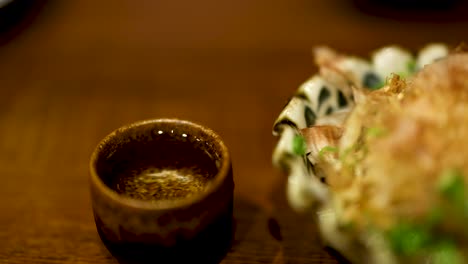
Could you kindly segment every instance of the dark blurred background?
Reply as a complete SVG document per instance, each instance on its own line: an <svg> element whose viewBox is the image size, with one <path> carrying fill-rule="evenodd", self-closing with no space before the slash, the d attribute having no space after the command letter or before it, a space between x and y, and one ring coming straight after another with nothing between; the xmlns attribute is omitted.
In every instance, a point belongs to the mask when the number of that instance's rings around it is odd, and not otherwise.
<svg viewBox="0 0 468 264"><path fill-rule="evenodd" d="M117 51L119 56L130 56L145 63L167 48L173 50L175 55L193 52L200 54L215 50L232 54L244 52L257 55L280 51L294 53L308 51L313 45L328 44L345 51L362 53L389 43L397 43L414 49L430 41L460 42L464 37L460 30L466 27L467 1L457 0L290 0L225 1L205 0L194 1L180 0L162 0L156 1L144 0L136 2L123 0L111 1L93 1L89 0L71 1L45 0L2 0L9 3L1 9L2 53L9 52L4 50L34 42L36 49L65 52L70 56L81 53L105 55ZM46 49L43 42L48 42Z"/></svg>

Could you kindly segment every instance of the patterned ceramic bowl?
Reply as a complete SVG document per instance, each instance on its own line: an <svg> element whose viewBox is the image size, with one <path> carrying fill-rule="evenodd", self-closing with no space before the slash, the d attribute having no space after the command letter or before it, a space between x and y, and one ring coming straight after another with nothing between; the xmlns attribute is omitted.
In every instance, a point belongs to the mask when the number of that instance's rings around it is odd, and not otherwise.
<svg viewBox="0 0 468 264"><path fill-rule="evenodd" d="M355 259L355 255L349 252L351 247L346 244L346 236L338 237L333 219L333 211L329 206L330 194L327 185L324 180L325 176L315 167L321 149L327 146L330 140L339 140L332 129L315 136L317 140L313 146L306 146L301 135L301 129L313 126L342 126L347 114L354 106L353 87L375 90L385 85L387 78L393 74L397 74L402 77L408 77L423 67L448 54L448 47L442 44L430 44L422 49L415 55L404 49L396 46L388 46L375 51L370 60L357 57L339 54L329 48L321 47L314 50L315 60L318 66L319 71L302 84L281 112L274 125L273 132L279 139L273 153L273 164L287 173L288 177L287 188L287 197L291 207L297 211L318 213L319 226L325 243L338 250L351 260Z"/></svg>

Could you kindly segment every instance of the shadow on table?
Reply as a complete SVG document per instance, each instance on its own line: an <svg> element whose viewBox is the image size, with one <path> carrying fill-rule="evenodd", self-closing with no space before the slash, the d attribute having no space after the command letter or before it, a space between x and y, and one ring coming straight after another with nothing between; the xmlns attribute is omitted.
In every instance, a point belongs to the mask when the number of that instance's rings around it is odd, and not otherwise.
<svg viewBox="0 0 468 264"><path fill-rule="evenodd" d="M262 212L260 207L244 199L235 198L234 203L234 212L235 230L233 239L231 247L231 250L233 250L240 244L248 238L247 236L252 233L252 227L256 218L256 216Z"/></svg>
<svg viewBox="0 0 468 264"><path fill-rule="evenodd" d="M312 209L310 214L300 214L292 210L288 203L285 190L287 178L284 177L276 182L270 197L274 206L273 211L267 225L271 237L278 241L281 246L281 250L282 258L288 260L295 259L299 261L298 263L323 263L330 264L334 263L347 264L351 264L346 259L335 250L324 245L320 236L315 216Z"/></svg>
<svg viewBox="0 0 468 264"><path fill-rule="evenodd" d="M0 45L4 44L19 34L27 28L31 24L42 9L49 0L10 0L10 2L4 6L0 7Z"/></svg>

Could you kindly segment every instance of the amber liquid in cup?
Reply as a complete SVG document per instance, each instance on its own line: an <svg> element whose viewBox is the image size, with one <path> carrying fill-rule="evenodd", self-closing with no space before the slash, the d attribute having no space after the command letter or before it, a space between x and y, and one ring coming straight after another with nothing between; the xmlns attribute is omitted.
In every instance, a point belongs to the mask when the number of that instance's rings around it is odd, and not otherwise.
<svg viewBox="0 0 468 264"><path fill-rule="evenodd" d="M183 133L180 139L169 132L159 136L149 143L146 143L141 146L135 145L123 150L124 153L132 153L132 158L122 163L114 172L109 172L115 174L107 176L110 180L108 184L112 189L121 194L137 199L150 201L163 200L174 200L183 199L203 191L212 178L217 174L217 167L208 153L200 147L193 147L204 143L196 140ZM155 148L159 151L150 151ZM125 160L124 156L121 160Z"/></svg>

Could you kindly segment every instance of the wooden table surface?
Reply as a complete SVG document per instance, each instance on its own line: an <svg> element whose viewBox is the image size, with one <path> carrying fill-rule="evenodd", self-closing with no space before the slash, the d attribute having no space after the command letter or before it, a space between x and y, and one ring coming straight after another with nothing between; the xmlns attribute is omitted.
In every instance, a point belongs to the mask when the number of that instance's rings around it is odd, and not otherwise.
<svg viewBox="0 0 468 264"><path fill-rule="evenodd" d="M271 165L271 152L276 140L271 133L272 124L289 96L314 70L310 50L313 45L326 44L345 52L368 56L370 50L393 43L416 49L428 42L441 41L455 44L467 39L468 23L457 10L424 13L418 18L381 17L359 11L350 1L288 0L173 0L98 0L50 0L41 3L10 29L2 31L0 49L0 263L117 263L101 243L96 231L91 210L88 186L88 159L97 142L116 127L138 120L165 117L175 117L196 121L214 129L223 137L232 155L235 177L235 213L237 228L233 245L221 263L338 263L337 259L320 246L315 225L309 217L297 215L288 207L284 194L285 176Z"/></svg>

